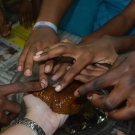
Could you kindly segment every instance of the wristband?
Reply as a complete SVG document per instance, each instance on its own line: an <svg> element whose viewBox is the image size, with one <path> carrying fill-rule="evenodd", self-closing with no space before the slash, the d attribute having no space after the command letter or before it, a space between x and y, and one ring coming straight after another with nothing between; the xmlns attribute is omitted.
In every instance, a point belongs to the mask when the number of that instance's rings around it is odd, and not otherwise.
<svg viewBox="0 0 135 135"><path fill-rule="evenodd" d="M46 21L38 21L40 22L36 22L33 28L33 30L37 28L49 27L52 28L57 34L57 29L56 25L50 22Z"/></svg>
<svg viewBox="0 0 135 135"><path fill-rule="evenodd" d="M31 129L35 132L36 132L37 135L46 135L42 128L36 123L33 121L27 118L23 118L19 120L18 120L16 124L21 124L25 125Z"/></svg>

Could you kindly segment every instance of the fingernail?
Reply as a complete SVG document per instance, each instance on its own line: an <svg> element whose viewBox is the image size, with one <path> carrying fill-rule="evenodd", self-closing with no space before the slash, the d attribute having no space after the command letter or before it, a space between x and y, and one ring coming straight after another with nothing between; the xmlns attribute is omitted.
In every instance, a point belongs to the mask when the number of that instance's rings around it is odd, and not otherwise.
<svg viewBox="0 0 135 135"><path fill-rule="evenodd" d="M56 79L57 81L57 76L55 75L50 78L55 81Z"/></svg>
<svg viewBox="0 0 135 135"><path fill-rule="evenodd" d="M42 79L41 82L42 83L44 84L44 87L47 87L47 83L45 79Z"/></svg>
<svg viewBox="0 0 135 135"><path fill-rule="evenodd" d="M68 65L67 70L69 70L71 66L69 66Z"/></svg>
<svg viewBox="0 0 135 135"><path fill-rule="evenodd" d="M41 55L37 55L33 56L33 58L37 59L41 57Z"/></svg>
<svg viewBox="0 0 135 135"><path fill-rule="evenodd" d="M51 67L49 66L51 65L46 65L45 68L45 72L49 72Z"/></svg>
<svg viewBox="0 0 135 135"><path fill-rule="evenodd" d="M55 91L59 92L61 90L61 86L59 84L57 87L56 85Z"/></svg>
<svg viewBox="0 0 135 135"><path fill-rule="evenodd" d="M18 71L22 71L22 66L18 66Z"/></svg>
<svg viewBox="0 0 135 135"><path fill-rule="evenodd" d="M44 89L45 87L44 83L40 82L42 83L40 83L42 88Z"/></svg>
<svg viewBox="0 0 135 135"><path fill-rule="evenodd" d="M92 93L92 98L95 99L101 97L99 95L94 93L93 95Z"/></svg>
<svg viewBox="0 0 135 135"><path fill-rule="evenodd" d="M92 96L93 95L89 94L87 95L87 99L91 101L92 100Z"/></svg>
<svg viewBox="0 0 135 135"><path fill-rule="evenodd" d="M78 91L76 90L74 93L75 98L76 97L80 97L80 95Z"/></svg>
<svg viewBox="0 0 135 135"><path fill-rule="evenodd" d="M26 69L25 71L25 75L31 75L31 70L30 69Z"/></svg>
<svg viewBox="0 0 135 135"><path fill-rule="evenodd" d="M43 53L43 51L40 51L35 54L35 55L39 55Z"/></svg>

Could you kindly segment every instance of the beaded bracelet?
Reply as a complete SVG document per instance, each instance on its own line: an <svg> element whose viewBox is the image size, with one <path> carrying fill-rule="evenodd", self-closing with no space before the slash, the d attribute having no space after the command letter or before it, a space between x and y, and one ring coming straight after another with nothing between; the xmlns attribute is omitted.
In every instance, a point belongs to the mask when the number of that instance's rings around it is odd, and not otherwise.
<svg viewBox="0 0 135 135"><path fill-rule="evenodd" d="M36 22L33 28L33 30L37 28L49 27L52 28L57 34L57 29L56 25L50 22L46 21L38 21L40 22Z"/></svg>

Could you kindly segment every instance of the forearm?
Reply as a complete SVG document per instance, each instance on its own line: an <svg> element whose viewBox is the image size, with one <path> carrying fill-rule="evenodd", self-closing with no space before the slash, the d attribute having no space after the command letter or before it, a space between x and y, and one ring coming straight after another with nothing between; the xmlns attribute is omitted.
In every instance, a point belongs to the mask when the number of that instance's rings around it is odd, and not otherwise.
<svg viewBox="0 0 135 135"><path fill-rule="evenodd" d="M48 21L53 23L57 26L58 26L63 17L71 5L73 1L74 0L64 0L66 1L60 0L42 0L41 8L40 11L39 15L37 19L37 21Z"/></svg>
<svg viewBox="0 0 135 135"><path fill-rule="evenodd" d="M29 127L23 124L17 124L15 125L14 125L8 129L1 133L1 135L36 135L36 132ZM42 128L45 133L45 135L52 135L56 129L53 129L49 122L45 122L48 120L44 120L40 119L40 120L37 118L30 115L29 115L24 118L27 118L35 122Z"/></svg>
<svg viewBox="0 0 135 135"><path fill-rule="evenodd" d="M30 128L26 126L21 124L18 124L10 128L2 133L0 134L3 135L36 135L36 133L30 129Z"/></svg>
<svg viewBox="0 0 135 135"><path fill-rule="evenodd" d="M134 26L135 22L135 15L134 17L135 10L134 5L135 7L135 1L132 1L122 13L113 18L100 28L91 34L83 38L84 39L80 42L85 42L95 40L102 37L102 36L107 35L118 37L116 36L122 36L126 35L131 31Z"/></svg>
<svg viewBox="0 0 135 135"><path fill-rule="evenodd" d="M32 8L34 9L33 12L34 21L36 21L39 14L40 9L41 5L41 2L43 1L39 0L33 0L31 1L32 3Z"/></svg>

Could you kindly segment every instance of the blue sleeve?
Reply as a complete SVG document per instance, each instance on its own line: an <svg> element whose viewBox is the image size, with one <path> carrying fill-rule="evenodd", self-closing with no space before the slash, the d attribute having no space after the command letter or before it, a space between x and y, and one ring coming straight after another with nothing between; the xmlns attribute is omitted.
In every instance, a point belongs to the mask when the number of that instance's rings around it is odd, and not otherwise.
<svg viewBox="0 0 135 135"><path fill-rule="evenodd" d="M96 19L100 4L101 4L102 0L74 0L74 2L71 7L66 14L61 22L60 26L59 24L59 29L61 29L74 34L82 37L89 34L89 33L93 32L94 22Z"/></svg>
<svg viewBox="0 0 135 135"><path fill-rule="evenodd" d="M97 18L94 24L94 30L97 30L99 28L111 19L122 12L131 1L132 0L103 0L102 4L100 6L99 11L97 15ZM130 34L135 34L135 29L133 29Z"/></svg>

